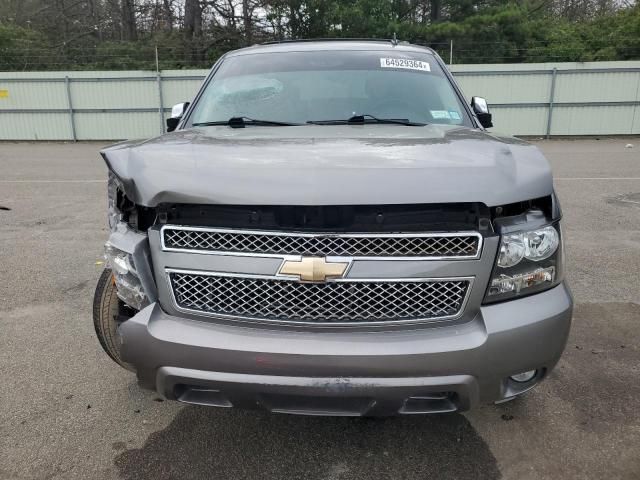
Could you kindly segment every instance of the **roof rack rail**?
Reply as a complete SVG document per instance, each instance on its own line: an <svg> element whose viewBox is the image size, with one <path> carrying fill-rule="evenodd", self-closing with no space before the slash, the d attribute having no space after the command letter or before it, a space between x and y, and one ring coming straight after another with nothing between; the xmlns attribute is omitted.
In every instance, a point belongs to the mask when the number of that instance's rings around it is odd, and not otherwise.
<svg viewBox="0 0 640 480"><path fill-rule="evenodd" d="M403 41L399 41L395 38L354 38L342 37L326 38L293 39L276 40L259 43L259 45L268 45L290 43L320 42L330 42L337 41L335 42L346 41L373 42L382 42L396 44L407 44L410 42Z"/></svg>

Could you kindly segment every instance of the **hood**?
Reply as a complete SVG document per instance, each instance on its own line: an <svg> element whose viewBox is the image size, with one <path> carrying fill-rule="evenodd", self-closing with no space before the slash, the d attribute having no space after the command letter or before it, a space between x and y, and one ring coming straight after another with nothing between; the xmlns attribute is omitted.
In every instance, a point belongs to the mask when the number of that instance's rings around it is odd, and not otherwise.
<svg viewBox="0 0 640 480"><path fill-rule="evenodd" d="M432 125L421 127L367 124L347 126L251 127L235 129L225 126L201 127L173 132L144 142L123 142L101 152L111 170L122 180L127 196L140 205L153 206L166 202L174 203L258 205L341 205L481 202L491 207L551 195L553 187L550 166L537 148L515 138L495 136L483 131L454 126Z"/></svg>

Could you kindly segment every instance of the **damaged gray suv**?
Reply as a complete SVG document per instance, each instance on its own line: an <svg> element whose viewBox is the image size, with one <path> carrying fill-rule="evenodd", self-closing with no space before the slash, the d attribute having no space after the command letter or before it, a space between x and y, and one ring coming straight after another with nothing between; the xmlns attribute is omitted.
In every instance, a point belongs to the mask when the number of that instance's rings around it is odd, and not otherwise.
<svg viewBox="0 0 640 480"><path fill-rule="evenodd" d="M94 323L102 346L117 363L136 372L140 386L185 403L223 407L262 408L272 412L321 415L390 415L463 411L485 402L505 401L522 394L548 376L564 350L571 322L572 298L563 275L561 214L549 165L537 148L520 140L487 133L492 117L483 98L474 97L469 105L440 58L430 49L392 41L313 41L260 45L225 54L214 66L191 104L176 104L167 123L169 132L154 139L121 143L101 151L108 167L108 216L111 233L106 246L107 267L99 281L94 302Z"/></svg>

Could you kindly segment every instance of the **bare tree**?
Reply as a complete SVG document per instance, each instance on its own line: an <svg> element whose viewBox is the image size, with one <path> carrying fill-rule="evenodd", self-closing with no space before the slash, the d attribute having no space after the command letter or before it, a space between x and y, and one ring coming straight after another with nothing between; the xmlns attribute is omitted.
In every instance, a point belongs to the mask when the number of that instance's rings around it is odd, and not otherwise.
<svg viewBox="0 0 640 480"><path fill-rule="evenodd" d="M187 40L192 40L193 38L201 36L202 32L202 25L203 13L202 6L199 0L185 0L184 21L184 35Z"/></svg>
<svg viewBox="0 0 640 480"><path fill-rule="evenodd" d="M442 7L441 0L431 0L430 3L430 21L433 23L439 21L441 17L441 11Z"/></svg>
<svg viewBox="0 0 640 480"><path fill-rule="evenodd" d="M121 0L122 33L122 38L125 40L133 41L137 40L137 35L136 14L135 9L134 0Z"/></svg>
<svg viewBox="0 0 640 480"><path fill-rule="evenodd" d="M185 3L183 29L184 45L185 57L188 63L197 63L203 60L205 51L202 44L203 12L203 7L199 0L186 0Z"/></svg>
<svg viewBox="0 0 640 480"><path fill-rule="evenodd" d="M251 7L249 0L242 0L242 11L244 30L245 40L250 46L253 42L253 31L252 18L253 10Z"/></svg>
<svg viewBox="0 0 640 480"><path fill-rule="evenodd" d="M162 10L164 19L165 30L172 31L173 27L174 20L172 0L163 0L162 6Z"/></svg>

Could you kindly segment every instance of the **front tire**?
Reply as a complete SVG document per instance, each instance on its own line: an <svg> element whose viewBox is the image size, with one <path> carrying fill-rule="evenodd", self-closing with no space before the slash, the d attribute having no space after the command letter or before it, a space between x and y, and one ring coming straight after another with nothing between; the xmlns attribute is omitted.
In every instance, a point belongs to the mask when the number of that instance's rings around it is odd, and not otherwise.
<svg viewBox="0 0 640 480"><path fill-rule="evenodd" d="M117 329L122 322L123 318L127 319L126 312L127 307L124 304L118 297L111 269L105 268L98 281L94 296L93 307L93 318L95 331L99 341L103 349L109 356L113 360L125 369L133 371L133 367L122 360L117 334Z"/></svg>

